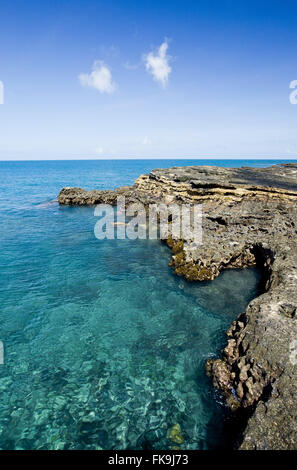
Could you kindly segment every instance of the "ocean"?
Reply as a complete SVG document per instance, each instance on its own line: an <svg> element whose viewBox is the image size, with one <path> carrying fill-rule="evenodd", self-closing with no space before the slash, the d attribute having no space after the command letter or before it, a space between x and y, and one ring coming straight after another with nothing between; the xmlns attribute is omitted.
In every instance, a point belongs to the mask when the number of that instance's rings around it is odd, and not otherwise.
<svg viewBox="0 0 297 470"><path fill-rule="evenodd" d="M217 356L226 342L225 330L258 292L259 272L254 269L224 271L214 282L188 283L174 275L169 267L170 249L158 240L98 240L94 235L94 227L97 220L92 207L59 207L56 197L63 186L80 186L87 189L109 189L130 184L140 175L156 168L200 164L224 166L267 166L278 161L232 160L100 160L96 161L58 161L0 162L0 207L1 227L0 250L0 336L4 349L4 363L0 365L0 449L170 449L177 445L169 439L169 430L178 423L183 437L180 449L214 449L229 445L228 427L229 413L204 370L206 358Z"/></svg>

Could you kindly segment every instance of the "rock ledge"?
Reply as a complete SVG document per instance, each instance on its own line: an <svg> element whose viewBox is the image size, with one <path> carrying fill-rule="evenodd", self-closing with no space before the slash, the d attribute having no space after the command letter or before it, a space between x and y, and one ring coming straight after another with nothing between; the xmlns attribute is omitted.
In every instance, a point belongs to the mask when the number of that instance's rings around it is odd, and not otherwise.
<svg viewBox="0 0 297 470"><path fill-rule="evenodd" d="M185 240L173 240L169 237L167 242L172 251L171 265L177 275L183 276L190 281L212 280L224 269L245 267L257 264L263 269L263 294L254 299L231 326L227 333L228 341L220 359L206 361L206 370L212 376L214 385L225 395L227 402L233 410L249 409L249 418L242 435L238 437L237 447L241 449L297 449L297 227L297 163L261 168L224 168L203 166L176 167L168 169L157 169L146 175L141 175L133 186L120 188L114 191L86 191L80 188L62 188L58 199L60 204L83 205L103 203L116 204L117 195L125 195L127 203L140 201L146 205L156 202L175 203L199 203L203 205L203 245L194 251Z"/></svg>

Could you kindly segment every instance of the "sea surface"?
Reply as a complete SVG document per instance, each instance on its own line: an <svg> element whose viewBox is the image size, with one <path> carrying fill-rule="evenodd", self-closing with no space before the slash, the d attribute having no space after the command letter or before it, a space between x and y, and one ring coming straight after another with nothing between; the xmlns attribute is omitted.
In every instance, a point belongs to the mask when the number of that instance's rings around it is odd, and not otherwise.
<svg viewBox="0 0 297 470"><path fill-rule="evenodd" d="M226 422L231 418L204 371L205 359L218 355L226 342L225 330L256 294L260 274L255 270L226 271L211 283L188 283L174 275L168 266L170 250L157 240L97 240L94 235L95 217L93 208L59 207L56 198L62 186L79 186L89 189L106 189L133 183L138 176L155 168L199 164L226 166L265 166L276 161L178 160L87 161L0 162L0 338L4 346L4 364L0 365L0 449L169 449L177 445L170 440L168 433L172 426L179 424L184 441L180 449L213 449L227 445Z"/></svg>

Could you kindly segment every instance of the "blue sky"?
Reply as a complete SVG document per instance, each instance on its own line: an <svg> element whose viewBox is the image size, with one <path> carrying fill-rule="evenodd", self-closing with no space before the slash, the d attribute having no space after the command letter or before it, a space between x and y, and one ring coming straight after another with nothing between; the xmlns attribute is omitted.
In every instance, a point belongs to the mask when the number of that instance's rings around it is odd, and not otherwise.
<svg viewBox="0 0 297 470"><path fill-rule="evenodd" d="M0 159L50 159L138 157L205 158L297 158L297 106L290 103L290 82L297 79L297 5L295 1L160 0L156 1L134 0L11 1L2 0L0 4L0 79L4 85L4 103L0 105Z"/></svg>

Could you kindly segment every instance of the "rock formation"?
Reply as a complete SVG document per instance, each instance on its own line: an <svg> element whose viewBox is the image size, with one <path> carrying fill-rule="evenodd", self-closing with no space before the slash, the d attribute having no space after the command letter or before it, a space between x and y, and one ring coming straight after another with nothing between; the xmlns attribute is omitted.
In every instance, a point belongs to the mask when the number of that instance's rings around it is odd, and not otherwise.
<svg viewBox="0 0 297 470"><path fill-rule="evenodd" d="M133 186L120 188L114 191L86 191L80 188L62 188L58 199L60 204L76 204L80 205L104 203L115 204L118 195L125 195L127 203L140 201L146 205L153 202L178 203L200 203L203 208L203 242L201 247L195 249L185 240L173 240L170 236L167 242L172 251L171 265L177 275L183 276L190 281L212 280L225 268L242 268L258 264L263 270L263 293L252 301L227 331L228 341L220 359L206 361L206 370L213 378L213 383L225 395L227 402L233 410L248 410L248 420L242 435L238 437L237 447L241 449L297 449L297 224L297 164L293 163L261 168L248 168L232 169L204 166L175 167L168 169L155 169L150 174L140 176Z"/></svg>

